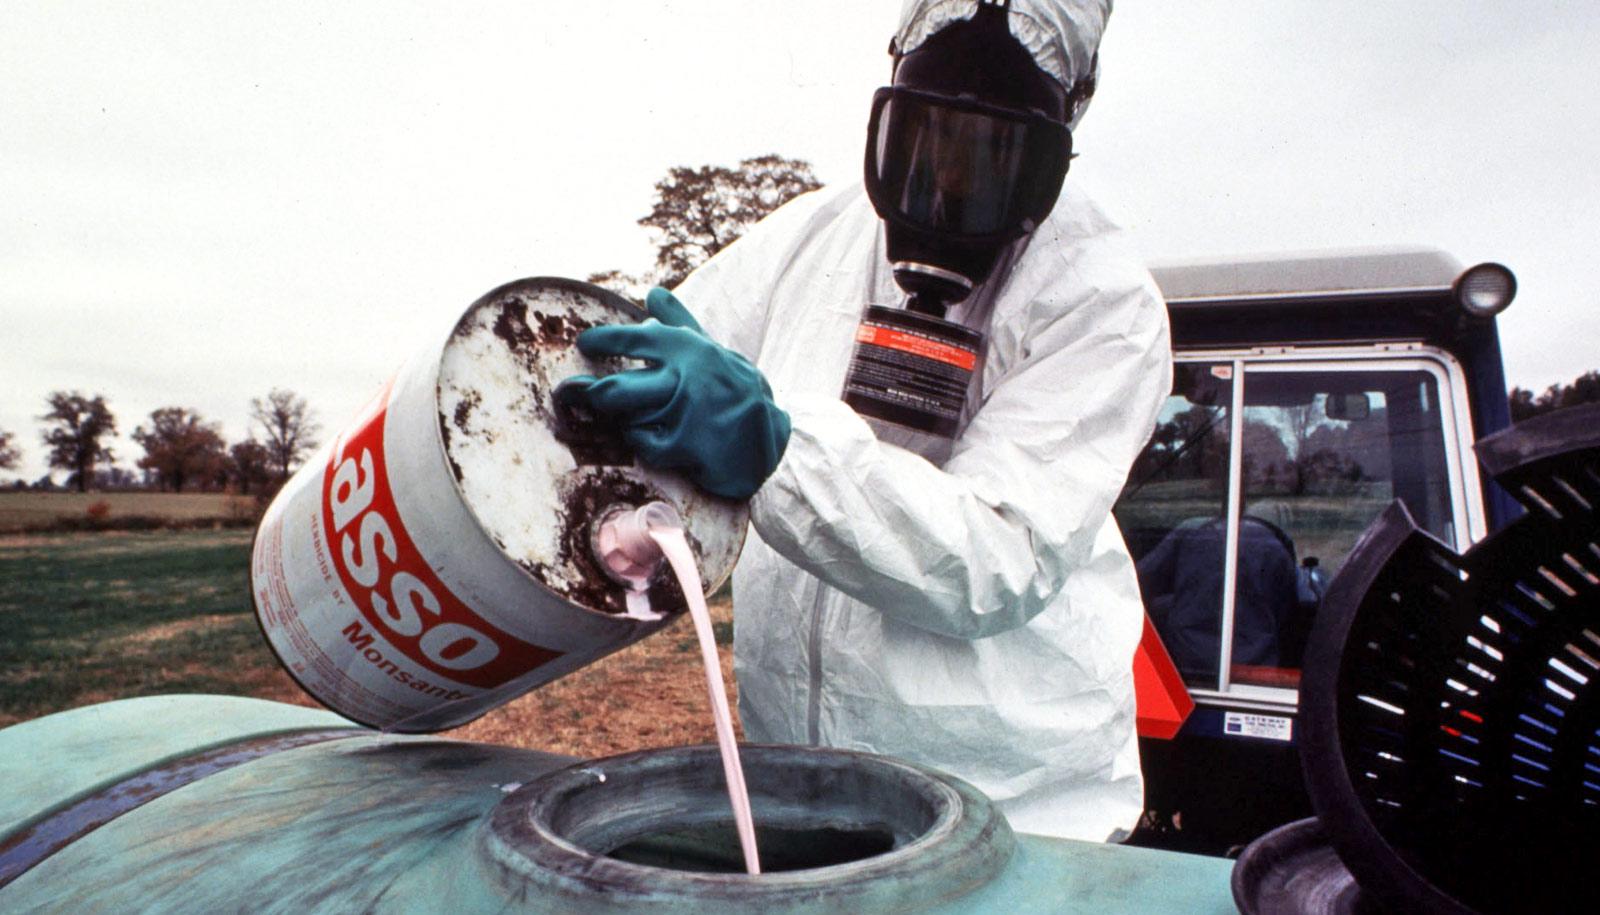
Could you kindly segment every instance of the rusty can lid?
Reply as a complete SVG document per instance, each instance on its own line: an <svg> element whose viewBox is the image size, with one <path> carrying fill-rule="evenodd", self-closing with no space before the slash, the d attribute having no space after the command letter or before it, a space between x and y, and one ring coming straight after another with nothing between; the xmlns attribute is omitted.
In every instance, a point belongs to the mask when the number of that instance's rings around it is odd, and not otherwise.
<svg viewBox="0 0 1600 915"><path fill-rule="evenodd" d="M498 547L544 587L574 604L605 613L627 613L625 590L610 579L596 560L591 543L594 523L619 506L636 507L657 499L671 504L682 518L708 593L721 585L730 574L742 547L748 516L747 505L705 493L677 474L650 469L639 463L616 431L570 407L560 383L578 374L601 376L631 367L632 359L590 360L574 344L580 331L602 324L635 323L646 317L642 308L598 286L564 278L540 277L511 282L485 295L463 315L443 349L438 379L438 419L444 454L466 506ZM664 569L649 589L652 609L673 614L685 608L676 583Z"/></svg>

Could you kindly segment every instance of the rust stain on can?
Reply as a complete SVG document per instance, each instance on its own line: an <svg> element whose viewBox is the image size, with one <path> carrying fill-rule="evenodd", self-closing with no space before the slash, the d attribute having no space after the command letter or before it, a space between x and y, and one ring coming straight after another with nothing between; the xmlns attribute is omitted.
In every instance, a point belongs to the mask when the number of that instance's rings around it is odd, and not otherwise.
<svg viewBox="0 0 1600 915"><path fill-rule="evenodd" d="M510 298L498 303L492 330L517 360L531 382L527 407L567 447L577 465L628 466L633 464L632 450L623 441L620 431L600 419L580 430L571 430L557 413L554 403L555 388L564 379L551 377L550 370L554 354L575 349L578 335L598 323L577 315L548 313L531 309L526 301ZM619 358L595 359L603 374L625 368L627 360ZM454 418L457 430L466 432L466 418L458 407ZM494 435L491 428L479 434ZM471 325L464 321L462 327L470 330ZM464 396L473 397L477 393L469 391Z"/></svg>
<svg viewBox="0 0 1600 915"><path fill-rule="evenodd" d="M455 408L453 418L454 425L460 429L465 430L473 410L481 404L481 396L473 391L461 401Z"/></svg>
<svg viewBox="0 0 1600 915"><path fill-rule="evenodd" d="M451 445L452 428L467 434L469 424L473 410L481 404L481 395L474 390L466 394L453 412L453 417L446 417L444 413L439 413L439 427L444 454L454 477L458 484L464 480L463 470L452 454Z"/></svg>
<svg viewBox="0 0 1600 915"><path fill-rule="evenodd" d="M496 303L492 329L522 367L531 383L526 405L565 446L580 469L559 482L554 522L559 528L559 550L554 560L579 571L577 583L563 590L563 596L579 605L616 616L627 612L625 593L598 565L591 547L592 523L615 505L637 506L666 497L631 473L635 459L617 429L603 428L603 420L585 434L575 436L563 427L552 402L554 388L562 379L550 377L553 352L574 350L578 336L598 323L581 316L531 309L526 301L511 296ZM652 610L673 616L688 609L678 581L663 568L652 580L648 595ZM459 433L468 434L470 417L481 402L481 394L468 390L456 407L451 422ZM552 582L550 564L521 558L517 562L545 583ZM595 360L605 372L625 369L629 360L616 358ZM690 547L701 556L701 543L689 532ZM470 434L492 434L492 430L478 429Z"/></svg>
<svg viewBox="0 0 1600 915"><path fill-rule="evenodd" d="M559 560L573 564L582 571L582 582L566 595L576 603L605 613L622 614L627 611L624 591L600 567L591 548L592 524L615 505L638 507L661 497L649 487L619 472L604 471L582 477L564 493L556 522L561 527ZM687 610L686 599L676 579L664 566L651 579L648 595L651 610L675 616Z"/></svg>
<svg viewBox="0 0 1600 915"><path fill-rule="evenodd" d="M545 382L545 390L532 391L534 409L548 420L551 414L545 406L553 380L546 376L547 361L541 357L546 352L574 348L579 333L597 324L576 315L551 315L535 310L530 323L528 303L513 297L498 303L499 313L493 322L493 331L518 358L529 374ZM472 325L464 323L457 333L470 332ZM533 328L534 323L539 327L537 333Z"/></svg>
<svg viewBox="0 0 1600 915"><path fill-rule="evenodd" d="M606 575L594 558L591 546L592 523L616 505L635 507L668 497L645 481L618 429L608 426L603 418L589 418L590 424L576 432L559 413L553 394L566 373L552 370L573 354L579 334L600 322L581 315L546 312L513 294L490 303L486 314L474 320L462 320L454 335L465 342L487 325L519 367L525 389L515 402L518 411L546 428L570 454L576 468L556 479L551 521L558 533L554 555L522 556L500 535L490 532L497 545L538 580L575 604L606 614L621 615L627 613L626 592ZM458 483L466 475L453 453L452 444L468 436L488 445L495 443L496 426L487 414L479 417L485 394L472 387L457 387L458 402L439 418L447 459ZM664 570L653 578L648 595L653 611L675 616L688 608L677 581ZM600 374L626 368L629 360L616 358L595 360ZM698 551L701 544L689 533L692 548ZM619 313L615 321L628 320Z"/></svg>
<svg viewBox="0 0 1600 915"><path fill-rule="evenodd" d="M578 316L566 314L547 314L541 311L534 311L530 322L528 303L517 299L510 299L501 304L501 312L494 325L494 333L516 351L530 345L540 349L569 348L575 345L578 335L595 324ZM533 329L537 323L538 331Z"/></svg>

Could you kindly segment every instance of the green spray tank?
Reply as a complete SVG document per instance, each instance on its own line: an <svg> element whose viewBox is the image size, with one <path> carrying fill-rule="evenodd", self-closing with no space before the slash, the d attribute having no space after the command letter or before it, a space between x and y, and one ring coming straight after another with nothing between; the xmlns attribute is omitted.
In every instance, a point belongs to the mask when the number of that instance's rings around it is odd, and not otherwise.
<svg viewBox="0 0 1600 915"><path fill-rule="evenodd" d="M124 700L62 712L0 731L0 911L243 911L588 912L861 911L884 912L1232 912L1228 860L1014 833L988 798L957 779L884 756L802 747L749 747L746 766L768 875L743 875L713 747L668 748L588 761L525 749L374 732L327 712L252 699L214 696L167 696Z"/></svg>

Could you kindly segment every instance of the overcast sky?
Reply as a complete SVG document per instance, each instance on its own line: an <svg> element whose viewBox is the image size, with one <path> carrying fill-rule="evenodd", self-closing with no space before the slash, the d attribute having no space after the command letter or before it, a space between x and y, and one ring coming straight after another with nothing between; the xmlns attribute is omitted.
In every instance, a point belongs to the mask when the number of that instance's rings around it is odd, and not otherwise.
<svg viewBox="0 0 1600 915"><path fill-rule="evenodd" d="M188 406L221 423L230 442L246 435L248 401L278 385L304 393L332 432L414 351L445 331L476 296L514 277L645 269L653 251L636 219L649 210L653 184L671 165L727 164L768 151L811 161L824 182L857 181L870 92L885 81L898 0L551 2L6 2L0 3L0 425L21 443L28 480L46 469L37 420L52 389L105 394L119 420L118 463L130 467L142 452L127 435L158 406ZM1121 0L1102 49L1102 87L1078 132L1073 175L1123 220L1144 255L1165 258L1295 249L1413 243L1441 246L1466 263L1498 259L1518 273L1519 297L1500 323L1510 382L1537 389L1600 367L1600 333L1591 289L1600 214L1595 148L1600 139L1600 4L1549 0L1353 3L1348 0Z"/></svg>

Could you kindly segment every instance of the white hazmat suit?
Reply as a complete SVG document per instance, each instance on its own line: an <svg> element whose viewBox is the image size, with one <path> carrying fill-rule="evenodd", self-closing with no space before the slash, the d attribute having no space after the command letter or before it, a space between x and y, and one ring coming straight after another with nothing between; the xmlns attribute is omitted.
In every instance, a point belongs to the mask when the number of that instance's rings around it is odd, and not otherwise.
<svg viewBox="0 0 1600 915"><path fill-rule="evenodd" d="M1030 53L1038 67L1069 89L1078 79L1095 74L1095 57L1111 8L1111 0L1011 0L1008 9L1008 23L1011 33ZM931 36L952 23L971 19L980 6L979 0L905 0L894 42L895 52L905 55L917 49ZM1080 109L1070 125L1075 127L1084 112Z"/></svg>
<svg viewBox="0 0 1600 915"><path fill-rule="evenodd" d="M1020 831L1099 841L1133 826L1143 806L1131 668L1144 617L1135 572L1110 509L1171 385L1166 311L1147 272L1120 247L1115 227L1069 181L1045 224L1003 253L988 279L946 317L986 334L985 360L968 399L968 424L953 442L861 418L840 397L863 307L904 302L887 261L882 223L859 185L807 194L780 209L689 277L676 292L713 338L746 356L764 373L794 425L786 453L751 504L754 531L734 576L736 669L743 726L749 740L832 746L891 754L956 774L988 793ZM1089 73L1108 4L1088 0L1016 0L1008 23L1045 70L1067 84ZM971 17L976 1L912 0L896 41L907 51L951 19Z"/></svg>
<svg viewBox="0 0 1600 915"><path fill-rule="evenodd" d="M1018 830L1099 841L1134 824L1142 805L1131 664L1144 618L1135 572L1110 509L1171 385L1165 309L1145 271L1119 247L1112 224L1069 182L1051 216L1010 265L1004 258L993 276L948 317L988 334L975 415L946 458L919 436L870 425L840 399L862 306L902 302L885 257L881 223L860 188L815 192L789 203L688 278L676 291L713 337L747 357L765 374L794 423L788 450L751 505L755 532L734 574L735 662L745 736L754 741L823 745L888 753L957 774L992 796ZM899 437L942 463L889 441Z"/></svg>

